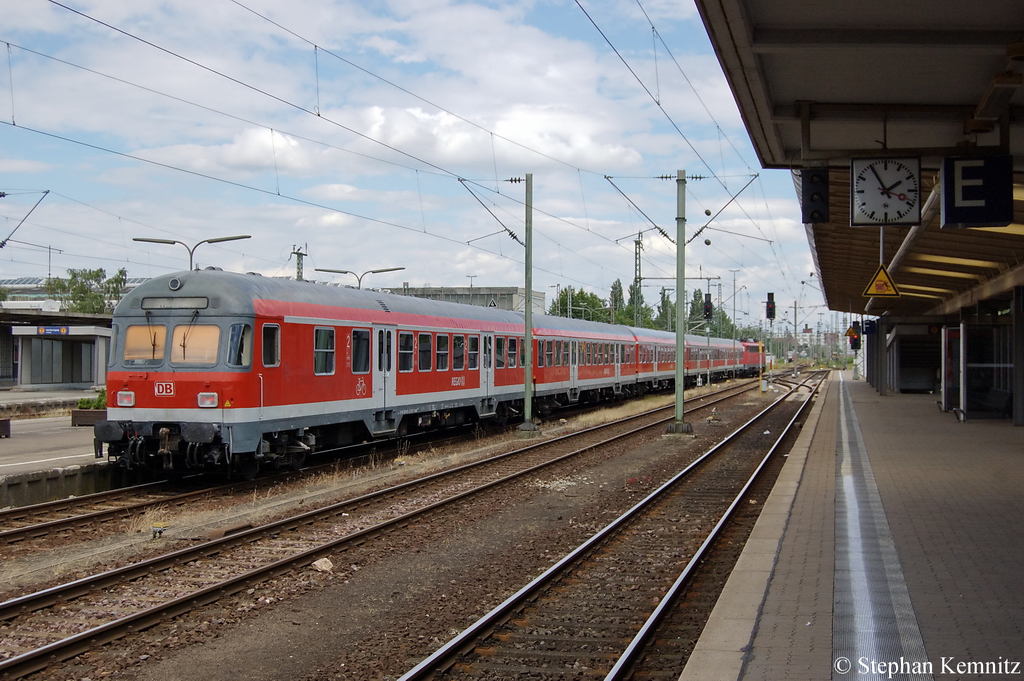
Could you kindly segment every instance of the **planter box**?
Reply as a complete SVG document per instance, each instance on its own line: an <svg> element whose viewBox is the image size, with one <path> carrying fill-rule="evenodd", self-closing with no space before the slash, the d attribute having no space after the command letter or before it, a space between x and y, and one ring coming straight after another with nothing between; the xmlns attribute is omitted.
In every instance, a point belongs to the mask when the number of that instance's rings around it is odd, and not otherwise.
<svg viewBox="0 0 1024 681"><path fill-rule="evenodd" d="M102 420L106 420L106 409L71 409L71 426L92 426L96 423Z"/></svg>

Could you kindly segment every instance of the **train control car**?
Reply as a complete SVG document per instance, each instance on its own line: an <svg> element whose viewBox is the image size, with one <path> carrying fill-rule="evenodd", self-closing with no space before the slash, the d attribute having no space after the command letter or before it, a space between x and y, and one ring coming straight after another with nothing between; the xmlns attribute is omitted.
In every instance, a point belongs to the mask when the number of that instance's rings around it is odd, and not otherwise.
<svg viewBox="0 0 1024 681"><path fill-rule="evenodd" d="M743 377L751 377L758 376L765 368L765 353L762 344L757 341L744 340L740 342L743 349L740 372L736 375Z"/></svg>
<svg viewBox="0 0 1024 681"><path fill-rule="evenodd" d="M206 269L153 278L131 291L115 308L107 376L108 418L94 427L97 456L106 455L127 465L170 470L225 470L247 478L263 466L297 466L315 450L493 419L515 419L523 410L525 324L521 313L320 284ZM542 315L534 316L534 403L540 414L571 403L637 395L675 382L675 339L672 333ZM711 365L714 376L731 374L724 344L734 342L711 339L688 337L687 382Z"/></svg>

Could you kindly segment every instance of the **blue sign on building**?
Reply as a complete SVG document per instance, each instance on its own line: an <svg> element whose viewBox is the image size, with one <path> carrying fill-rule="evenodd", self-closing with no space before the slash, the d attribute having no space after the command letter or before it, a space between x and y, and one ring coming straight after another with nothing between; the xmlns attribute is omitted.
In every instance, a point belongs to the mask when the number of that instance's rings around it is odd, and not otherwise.
<svg viewBox="0 0 1024 681"><path fill-rule="evenodd" d="M941 228L997 227L1009 225L1013 220L1013 184L1012 157L1007 155L1000 156L964 157L944 158L942 166L942 179Z"/></svg>

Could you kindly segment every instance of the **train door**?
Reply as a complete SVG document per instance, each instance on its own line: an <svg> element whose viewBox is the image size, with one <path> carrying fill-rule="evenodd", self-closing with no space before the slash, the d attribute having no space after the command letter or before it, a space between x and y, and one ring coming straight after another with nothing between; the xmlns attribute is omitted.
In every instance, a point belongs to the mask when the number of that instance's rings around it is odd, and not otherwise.
<svg viewBox="0 0 1024 681"><path fill-rule="evenodd" d="M577 401L579 394L579 380L578 376L579 356L579 341L573 340L570 347L569 382L569 397L571 401Z"/></svg>
<svg viewBox="0 0 1024 681"><path fill-rule="evenodd" d="M373 329L374 335L374 352L372 394L373 402L373 409L383 410L395 407L396 395L396 374L395 367L397 335L396 326L375 325Z"/></svg>
<svg viewBox="0 0 1024 681"><path fill-rule="evenodd" d="M621 367L623 359L624 349L624 345L620 343L615 343L612 345L613 351L614 375L614 393L618 395L621 391L621 379L622 381Z"/></svg>
<svg viewBox="0 0 1024 681"><path fill-rule="evenodd" d="M493 397L495 381L494 370L494 334L485 332L482 336L481 384L480 407L479 412L481 416L488 416L494 414L496 410L496 401Z"/></svg>

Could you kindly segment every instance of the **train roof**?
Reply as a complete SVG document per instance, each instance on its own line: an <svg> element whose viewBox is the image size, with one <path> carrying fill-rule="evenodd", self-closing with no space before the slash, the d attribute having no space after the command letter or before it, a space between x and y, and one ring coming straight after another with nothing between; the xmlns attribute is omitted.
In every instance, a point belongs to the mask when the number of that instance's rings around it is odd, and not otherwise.
<svg viewBox="0 0 1024 681"><path fill-rule="evenodd" d="M493 308L413 297L374 290L334 286L321 283L230 272L212 269L185 271L152 278L130 291L117 306L114 317L140 317L150 312L157 315L163 310L180 312L186 309L201 309L204 316L250 316L258 313L276 316L329 320L338 318L338 308L359 311L358 319L367 323L448 326L458 328L478 328L510 333L524 333L524 313ZM533 325L539 335L569 335L601 341L629 341L635 339L642 343L673 343L675 335L671 332L540 314L533 314ZM703 336L687 334L687 345L707 345L709 340ZM733 340L712 338L709 343L715 347L732 346Z"/></svg>
<svg viewBox="0 0 1024 681"><path fill-rule="evenodd" d="M241 274L208 269L184 272L153 278L130 292L115 308L115 316L144 315L142 301L146 299L173 299L206 298L210 309L221 315L251 315L258 312L272 315L333 318L337 313L328 314L329 309L344 308L361 311L360 318L375 323L395 323L401 317L445 318L453 320L489 322L493 324L523 326L523 315L505 310L404 296L374 290L332 286L314 282L266 277L256 274Z"/></svg>

